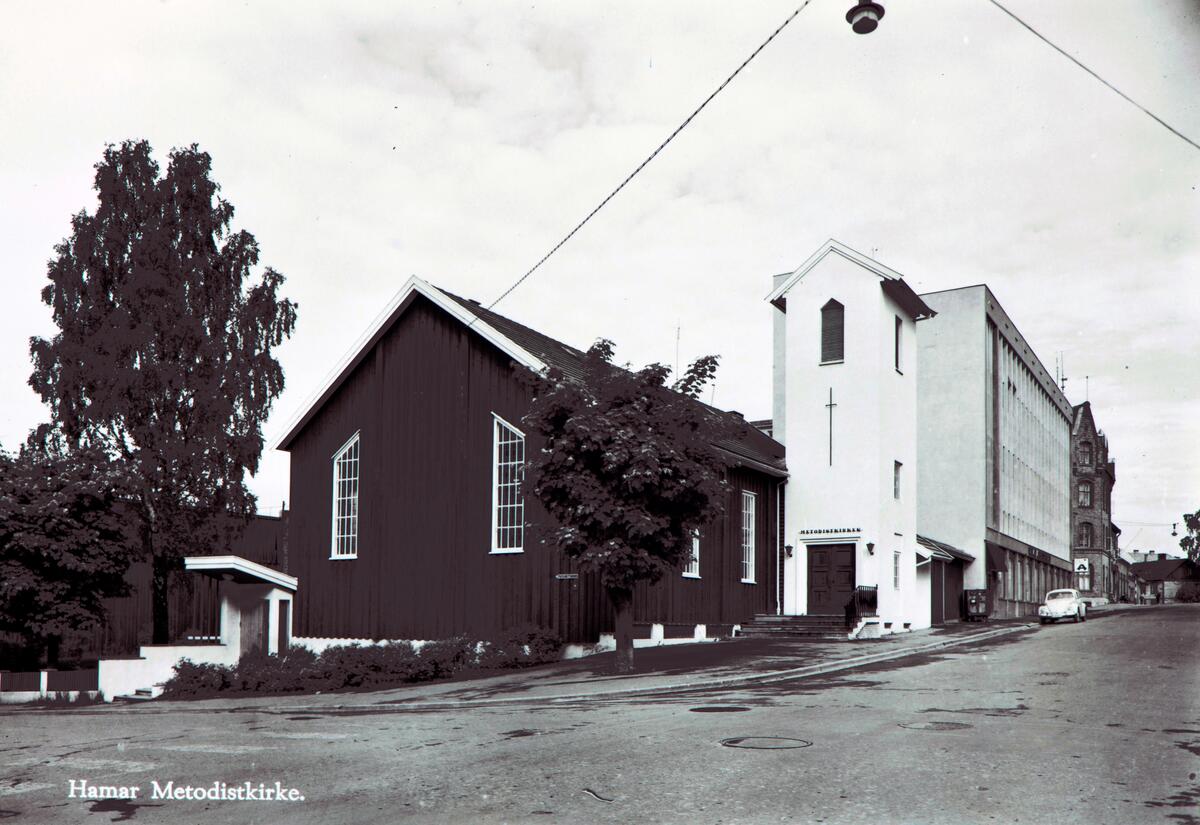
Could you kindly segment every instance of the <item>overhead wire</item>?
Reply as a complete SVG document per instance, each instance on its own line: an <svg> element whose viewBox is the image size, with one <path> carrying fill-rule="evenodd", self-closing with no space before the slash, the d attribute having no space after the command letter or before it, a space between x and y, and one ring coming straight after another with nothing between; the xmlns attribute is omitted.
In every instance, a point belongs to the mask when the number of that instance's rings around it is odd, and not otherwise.
<svg viewBox="0 0 1200 825"><path fill-rule="evenodd" d="M711 101L727 87L746 67L761 52L810 4L811 0L805 1L798 7L697 107L693 110L655 150L648 156L613 190L538 261L499 296L485 307L490 310L517 288L535 272L601 210L606 205L675 139Z"/></svg>
<svg viewBox="0 0 1200 825"><path fill-rule="evenodd" d="M683 131L707 106L720 93L810 4L811 0L803 1L738 67L683 120L633 171L544 255L531 267L485 308L490 310L515 290L539 269L621 191ZM1130 97L1075 57L1060 47L1020 17L997 0L987 0L1045 43L1075 64L1112 91L1192 147L1200 150L1200 145ZM472 326L478 318L471 320Z"/></svg>
<svg viewBox="0 0 1200 825"><path fill-rule="evenodd" d="M1056 44L997 0L987 0L1022 26L1112 91L1131 104L1172 133L1196 149L1200 150L1200 145L1130 97L1075 57Z"/></svg>

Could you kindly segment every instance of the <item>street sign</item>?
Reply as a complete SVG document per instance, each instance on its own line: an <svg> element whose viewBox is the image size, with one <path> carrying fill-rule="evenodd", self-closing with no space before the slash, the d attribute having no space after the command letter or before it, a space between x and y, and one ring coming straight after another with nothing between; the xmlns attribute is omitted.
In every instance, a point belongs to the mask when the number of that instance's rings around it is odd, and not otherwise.
<svg viewBox="0 0 1200 825"><path fill-rule="evenodd" d="M1077 559L1074 564L1074 573L1085 574L1090 572L1090 559Z"/></svg>

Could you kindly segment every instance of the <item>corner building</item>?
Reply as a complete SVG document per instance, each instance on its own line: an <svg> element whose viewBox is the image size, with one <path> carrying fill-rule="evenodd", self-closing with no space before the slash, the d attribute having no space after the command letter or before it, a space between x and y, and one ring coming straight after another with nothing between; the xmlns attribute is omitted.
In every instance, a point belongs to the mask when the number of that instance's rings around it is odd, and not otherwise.
<svg viewBox="0 0 1200 825"><path fill-rule="evenodd" d="M1074 408L1074 418L1072 426L1072 534L1074 538L1073 560L1076 577L1074 586L1086 597L1102 603L1129 597L1128 586L1122 583L1118 570L1120 529L1112 522L1112 495L1115 484L1115 463L1110 457L1107 437L1096 426L1090 403L1086 401Z"/></svg>
<svg viewBox="0 0 1200 825"><path fill-rule="evenodd" d="M937 316L922 325L918 348L918 533L957 547L976 559L964 567L963 589L987 589L991 616L1006 617L1032 614L1048 590L1071 585L1070 507L1072 406L986 284L921 295Z"/></svg>

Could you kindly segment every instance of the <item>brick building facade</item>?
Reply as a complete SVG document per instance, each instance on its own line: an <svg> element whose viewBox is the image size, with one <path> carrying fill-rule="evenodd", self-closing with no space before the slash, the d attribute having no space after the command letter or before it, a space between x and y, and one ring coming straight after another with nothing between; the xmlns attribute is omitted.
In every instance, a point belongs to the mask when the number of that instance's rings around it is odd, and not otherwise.
<svg viewBox="0 0 1200 825"><path fill-rule="evenodd" d="M1120 597L1119 576L1117 566L1119 529L1112 521L1112 492L1115 485L1115 462L1110 459L1107 438L1096 426L1089 401L1074 407L1071 434L1072 511L1071 516L1072 548L1072 562L1076 572L1075 586L1085 597L1118 601Z"/></svg>

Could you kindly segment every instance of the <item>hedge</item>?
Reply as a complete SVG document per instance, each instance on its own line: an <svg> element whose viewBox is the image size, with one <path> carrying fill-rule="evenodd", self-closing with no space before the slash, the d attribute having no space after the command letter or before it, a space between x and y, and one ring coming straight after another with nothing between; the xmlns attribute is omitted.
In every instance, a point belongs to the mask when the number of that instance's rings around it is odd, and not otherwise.
<svg viewBox="0 0 1200 825"><path fill-rule="evenodd" d="M235 666L200 664L184 659L175 666L174 674L164 685L164 698L201 698L230 694L263 693L321 692L354 689L375 689L442 678L469 671L484 671L525 667L559 659L562 643L555 633L533 626L521 626L491 640L476 640L460 637L426 643L419 648L408 642L391 642L379 645L353 644L329 647L318 656L306 647L292 646L281 654L247 653Z"/></svg>

